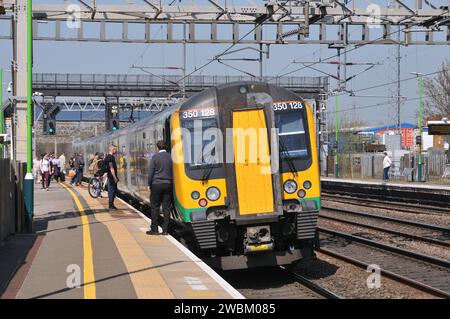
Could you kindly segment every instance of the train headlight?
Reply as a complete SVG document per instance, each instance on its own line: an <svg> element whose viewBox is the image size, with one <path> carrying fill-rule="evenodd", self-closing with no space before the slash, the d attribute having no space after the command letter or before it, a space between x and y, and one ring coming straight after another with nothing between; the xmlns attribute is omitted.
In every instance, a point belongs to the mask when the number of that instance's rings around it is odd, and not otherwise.
<svg viewBox="0 0 450 319"><path fill-rule="evenodd" d="M297 183L293 180L289 180L284 183L284 191L289 194L294 194L297 189Z"/></svg>
<svg viewBox="0 0 450 319"><path fill-rule="evenodd" d="M211 187L207 189L206 194L207 198L211 201L215 201L219 199L220 197L220 190L216 187Z"/></svg>
<svg viewBox="0 0 450 319"><path fill-rule="evenodd" d="M300 189L297 194L299 198L304 198L306 195L306 191L302 189Z"/></svg>
<svg viewBox="0 0 450 319"><path fill-rule="evenodd" d="M303 184L303 186L305 189L309 189L313 186L312 185L311 181L307 181L309 180L305 181Z"/></svg>
<svg viewBox="0 0 450 319"><path fill-rule="evenodd" d="M199 199L200 197L200 193L197 191L193 191L191 194L191 198L195 200Z"/></svg>

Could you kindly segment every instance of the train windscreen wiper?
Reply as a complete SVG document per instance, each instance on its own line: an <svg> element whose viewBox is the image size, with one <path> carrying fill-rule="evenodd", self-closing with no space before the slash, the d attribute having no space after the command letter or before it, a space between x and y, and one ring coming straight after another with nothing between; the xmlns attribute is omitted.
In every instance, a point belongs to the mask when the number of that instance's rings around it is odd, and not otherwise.
<svg viewBox="0 0 450 319"><path fill-rule="evenodd" d="M285 158L288 164L290 170L294 175L295 177L297 174L297 170L294 162L291 156L288 151L286 146L282 140L282 138L279 138L279 142L281 150L285 155Z"/></svg>
<svg viewBox="0 0 450 319"><path fill-rule="evenodd" d="M207 165L203 171L202 179L202 183L206 183L209 179L214 167L213 163L214 159L214 157L215 156L211 155L208 162L205 164ZM215 151L215 148L214 149Z"/></svg>

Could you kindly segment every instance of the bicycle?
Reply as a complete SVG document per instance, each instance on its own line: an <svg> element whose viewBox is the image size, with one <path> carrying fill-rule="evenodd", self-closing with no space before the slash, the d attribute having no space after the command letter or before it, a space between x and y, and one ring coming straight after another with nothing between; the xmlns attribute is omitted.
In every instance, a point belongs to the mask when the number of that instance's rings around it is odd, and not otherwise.
<svg viewBox="0 0 450 319"><path fill-rule="evenodd" d="M107 177L101 176L95 176L92 178L90 178L88 186L88 191L91 197L94 198L102 197L102 195L101 195L103 191L107 190Z"/></svg>

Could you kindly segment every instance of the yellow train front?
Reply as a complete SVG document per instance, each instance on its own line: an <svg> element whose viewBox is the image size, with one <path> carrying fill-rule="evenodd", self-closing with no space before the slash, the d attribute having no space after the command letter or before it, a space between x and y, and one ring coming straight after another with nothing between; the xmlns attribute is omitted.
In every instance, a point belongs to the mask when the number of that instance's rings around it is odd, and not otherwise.
<svg viewBox="0 0 450 319"><path fill-rule="evenodd" d="M262 266L285 265L312 256L315 239L318 213L320 208L320 188L316 141L311 109L301 97L281 87L259 82L239 82L205 90L180 105L170 117L170 140L174 167L174 187L175 219L185 227L180 236L187 245L213 267L224 269L238 269Z"/></svg>

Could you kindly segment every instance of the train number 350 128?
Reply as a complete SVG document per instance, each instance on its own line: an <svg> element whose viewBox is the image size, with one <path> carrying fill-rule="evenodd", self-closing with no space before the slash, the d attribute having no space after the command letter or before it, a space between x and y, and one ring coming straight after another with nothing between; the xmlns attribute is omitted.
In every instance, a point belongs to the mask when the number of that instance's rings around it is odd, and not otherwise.
<svg viewBox="0 0 450 319"><path fill-rule="evenodd" d="M303 108L303 106L302 102L292 101L290 102L281 102L273 103L273 110L276 111L295 110L299 110Z"/></svg>
<svg viewBox="0 0 450 319"><path fill-rule="evenodd" d="M213 108L207 108L203 109L195 109L182 112L182 118L184 119L202 117L208 117L215 116L215 109Z"/></svg>

